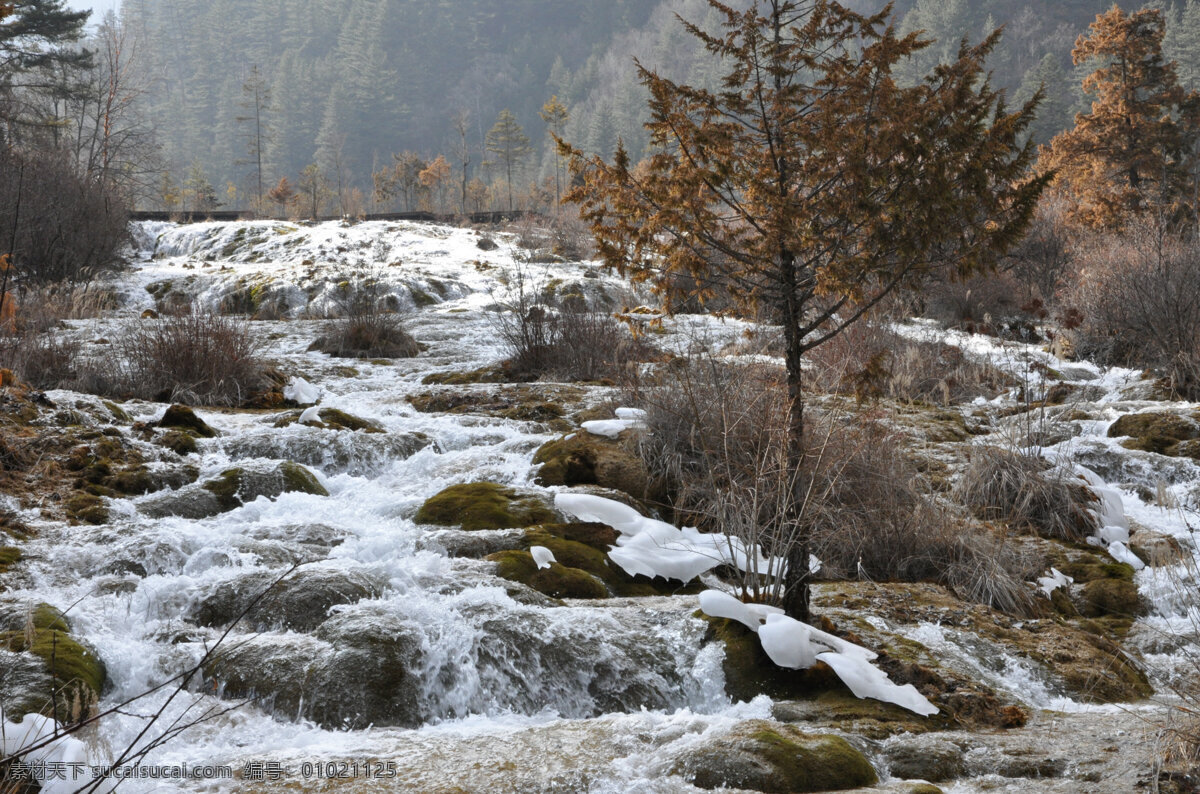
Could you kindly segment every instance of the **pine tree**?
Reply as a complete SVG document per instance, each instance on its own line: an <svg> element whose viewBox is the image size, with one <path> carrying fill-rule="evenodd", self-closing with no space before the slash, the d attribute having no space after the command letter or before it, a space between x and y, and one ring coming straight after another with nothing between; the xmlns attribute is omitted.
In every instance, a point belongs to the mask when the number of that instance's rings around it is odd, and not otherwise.
<svg viewBox="0 0 1200 794"><path fill-rule="evenodd" d="M1058 173L1057 187L1064 191L1074 206L1073 217L1095 227L1119 227L1129 215L1152 210L1180 217L1193 201L1196 141L1200 140L1200 94L1184 91L1178 84L1174 64L1166 60L1161 48L1165 27L1161 11L1150 9L1127 13L1115 6L1094 20L1087 35L1079 38L1071 55L1077 65L1096 62L1098 67L1083 80L1083 90L1094 97L1090 112L1076 115L1074 128L1055 137L1042 158L1041 168Z"/></svg>
<svg viewBox="0 0 1200 794"><path fill-rule="evenodd" d="M540 115L545 123L552 138L556 141L561 140L563 130L570 117L566 107L561 103L556 95L552 95L550 99L543 105ZM555 172L555 207L561 202L561 173L562 159L558 152L557 147L553 147Z"/></svg>
<svg viewBox="0 0 1200 794"><path fill-rule="evenodd" d="M638 281L652 283L667 304L696 295L682 285L698 283L701 296L719 289L745 311L766 307L783 326L787 388L786 505L773 537L764 538L771 553L786 556L788 566L779 600L787 614L803 620L808 616L809 523L804 513L806 457L803 380L806 352L836 336L890 292L942 264L963 275L990 264L1017 241L1027 227L1047 177L1025 178L1033 146L1019 143L1033 115L1033 102L1010 114L984 74L983 61L996 43L996 34L910 88L899 88L891 75L898 64L923 47L919 35L897 36L882 13L866 17L824 0L755 0L745 12L708 0L724 21L719 35L687 25L726 72L718 92L676 83L638 65L650 95L652 157L635 168L621 146L611 163L570 148L580 185L567 195L591 226L603 263Z"/></svg>
<svg viewBox="0 0 1200 794"><path fill-rule="evenodd" d="M1038 107L1037 118L1030 127L1030 138L1037 144L1048 143L1054 136L1070 126L1070 109L1071 97L1066 93L1067 77L1059 56L1053 53L1047 53L1038 64L1025 75L1015 95L1016 102L1023 104L1041 93L1043 98Z"/></svg>
<svg viewBox="0 0 1200 794"><path fill-rule="evenodd" d="M256 211L261 211L263 206L263 159L272 131L268 116L271 108L271 97L269 83L255 64L242 87L243 96L241 106L246 113L235 117L236 122L247 126L247 150L249 161L254 167L256 194Z"/></svg>
<svg viewBox="0 0 1200 794"><path fill-rule="evenodd" d="M6 21L0 27L0 143L14 144L48 132L52 138L59 132L61 116L56 112L60 103L71 97L82 88L83 76L93 65L92 52L73 45L82 39L90 11L71 11L64 6L63 0L26 0L7 4Z"/></svg>
<svg viewBox="0 0 1200 794"><path fill-rule="evenodd" d="M513 211L513 172L520 169L531 152L530 141L510 110L506 109L501 111L494 126L487 132L485 144L487 151L494 153L505 170L507 186L509 211Z"/></svg>

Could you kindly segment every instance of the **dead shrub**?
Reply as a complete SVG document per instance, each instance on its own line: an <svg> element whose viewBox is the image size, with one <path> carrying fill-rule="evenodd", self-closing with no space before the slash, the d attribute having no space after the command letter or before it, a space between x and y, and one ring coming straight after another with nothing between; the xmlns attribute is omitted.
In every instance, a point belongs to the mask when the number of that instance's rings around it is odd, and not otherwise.
<svg viewBox="0 0 1200 794"><path fill-rule="evenodd" d="M830 578L938 582L966 597L1012 612L1027 613L1031 603L1026 579L1033 568L1023 556L924 493L918 471L904 458L900 436L888 430L878 418L863 411L847 416L808 409L810 447L800 491L807 495L801 511L811 531L811 550L823 563L821 575ZM628 396L647 411L648 428L639 448L648 469L662 476L676 522L728 533L762 546L770 554L784 558L795 540L796 527L787 523L793 481L786 465L786 392L781 369L769 365L736 363L703 357L675 361L652 382L642 382ZM749 576L742 585L757 597L769 600L778 595L774 586Z"/></svg>
<svg viewBox="0 0 1200 794"><path fill-rule="evenodd" d="M1013 385L1010 377L994 366L967 356L961 348L938 340L914 339L896 332L883 322L871 320L854 324L827 342L810 352L809 359L813 364L812 376L815 388L830 393L853 394L860 402L872 399L887 398L908 402L919 401L946 405L968 402L980 396L991 399Z"/></svg>
<svg viewBox="0 0 1200 794"><path fill-rule="evenodd" d="M505 343L507 355L506 370L513 380L530 381L546 378L563 381L613 381L619 378L630 363L658 359L662 354L643 339L634 337L629 328L610 314L591 310L580 295L558 296L544 285L536 283L524 270L518 269L509 275L510 298L498 303L500 311L493 315L497 332Z"/></svg>
<svg viewBox="0 0 1200 794"><path fill-rule="evenodd" d="M328 325L326 333L317 338L308 348L338 357L355 358L408 358L417 356L421 349L419 343L405 330L398 314L385 308L386 300L379 280L360 276L356 287L347 286L340 302L339 316Z"/></svg>
<svg viewBox="0 0 1200 794"><path fill-rule="evenodd" d="M0 368L11 369L20 380L42 390L69 387L77 381L81 359L79 342L48 331L21 332L0 337Z"/></svg>
<svg viewBox="0 0 1200 794"><path fill-rule="evenodd" d="M953 491L954 498L983 520L1005 522L1012 530L1028 532L1041 536L1076 542L1083 542L1096 528L1092 512L1098 503L1095 495L1068 469L1032 455L996 446L981 446L972 450L970 461Z"/></svg>
<svg viewBox="0 0 1200 794"><path fill-rule="evenodd" d="M116 357L111 375L107 379L101 374L97 390L154 400L199 405L239 405L265 386L264 365L259 355L260 345L246 321L210 313L192 312L154 320L142 320L129 324L112 343Z"/></svg>
<svg viewBox="0 0 1200 794"><path fill-rule="evenodd" d="M1023 341L1039 341L1040 337L1034 324L1041 307L1032 303L1022 293L1026 291L1011 274L1000 272L977 275L964 281L940 280L931 282L924 288L925 316L936 320L945 326L960 329L970 333L979 333Z"/></svg>
<svg viewBox="0 0 1200 794"><path fill-rule="evenodd" d="M1122 234L1098 234L1083 247L1073 287L1067 292L1066 303L1079 312L1079 324L1074 337L1076 353L1105 363L1140 368L1151 367L1163 375L1169 388L1179 397L1191 400L1200 399L1200 240L1193 234L1173 233L1164 221L1151 219L1134 220Z"/></svg>

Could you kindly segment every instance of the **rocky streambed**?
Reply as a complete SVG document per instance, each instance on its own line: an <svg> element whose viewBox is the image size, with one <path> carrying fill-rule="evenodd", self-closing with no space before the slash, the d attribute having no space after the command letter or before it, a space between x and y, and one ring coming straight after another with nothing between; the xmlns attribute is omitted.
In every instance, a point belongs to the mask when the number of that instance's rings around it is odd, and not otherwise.
<svg viewBox="0 0 1200 794"><path fill-rule="evenodd" d="M772 666L751 632L733 622L702 617L695 594L707 584L629 575L606 559L616 533L556 511L555 493L590 492L635 505L654 486L625 433L612 439L581 431L581 422L611 417L621 395L605 385L485 382L502 353L489 312L516 266L539 268L545 282L602 307L628 304L632 291L583 262L533 264L505 236L482 248L478 232L412 224L253 224L141 225L136 265L113 285L124 301L116 316L70 323L63 331L98 356L122 325L184 303L248 313L283 383L302 378L320 392L315 416L294 402L253 409L187 409L133 399L119 404L76 392L0 387L0 419L4 426L0 571L0 704L8 718L39 709L68 724L125 703L76 734L96 764L112 763L128 747L147 749L139 763L164 768L213 766L214 775L179 781L127 779L127 790L355 790L381 786L408 791L691 791L720 787L759 791L1124 791L1158 782L1162 729L1196 652L1195 554L1190 517L1200 498L1195 405L1162 402L1142 374L1058 361L1037 348L907 326L904 333L932 334L1021 378L998 399L956 406L887 405L935 487L953 480L973 445L1019 436L1052 453L1071 454L1117 489L1136 553L1150 563L1138 571L1087 545L1029 540L1042 559L1074 581L1048 594L1037 617L1015 617L963 600L937 584L831 580L815 586L815 606L826 628L874 650L893 681L915 684L941 711L930 718L850 694L827 670L791 671ZM349 360L307 350L341 293L365 286L401 313L423 350L416 358ZM746 324L695 315L670 321L656 343L680 354L698 343L736 355ZM557 563L538 568L532 547L550 548ZM183 691L163 683L194 667Z"/></svg>

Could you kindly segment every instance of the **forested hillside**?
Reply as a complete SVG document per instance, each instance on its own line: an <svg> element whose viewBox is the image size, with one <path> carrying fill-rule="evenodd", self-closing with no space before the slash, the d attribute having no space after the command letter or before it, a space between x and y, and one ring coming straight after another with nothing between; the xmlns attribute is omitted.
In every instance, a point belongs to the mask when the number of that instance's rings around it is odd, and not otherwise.
<svg viewBox="0 0 1200 794"><path fill-rule="evenodd" d="M424 192L426 205L440 195L438 209L461 209L470 179L473 208L504 207L505 156L514 159L517 202L537 202L529 186L540 181L543 201L554 193L555 160L541 109L554 94L568 114L560 123L567 139L587 150L609 155L620 137L635 156L645 150L646 101L632 59L679 79L704 86L712 63L698 58L697 45L675 18L676 13L703 26L710 23L708 6L697 0L454 0L278 0L190 2L183 0L123 0L123 23L140 40L136 67L151 79L144 109L156 130L170 177L142 204L194 204L201 193L229 208L246 208L260 191L286 177L334 210L405 209L416 200L397 182L417 185L420 171L441 153L450 169L427 175L441 190ZM916 80L954 53L964 35L974 42L999 26L1005 35L990 62L995 80L1020 102L1045 83L1047 95L1032 133L1042 143L1067 126L1084 102L1069 54L1076 37L1110 4L1106 1L901 0L893 11L902 31L923 30L936 41L901 70L902 79ZM1200 48L1187 45L1200 31L1200 4L1191 0L1183 8L1170 7L1166 54L1179 60L1182 83L1195 84L1200 76ZM486 137L503 109L510 109L529 146L500 156ZM852 3L861 12L878 12L883 3L862 0ZM386 171L392 187L377 191L373 173ZM400 169L392 155L405 152L418 155Z"/></svg>

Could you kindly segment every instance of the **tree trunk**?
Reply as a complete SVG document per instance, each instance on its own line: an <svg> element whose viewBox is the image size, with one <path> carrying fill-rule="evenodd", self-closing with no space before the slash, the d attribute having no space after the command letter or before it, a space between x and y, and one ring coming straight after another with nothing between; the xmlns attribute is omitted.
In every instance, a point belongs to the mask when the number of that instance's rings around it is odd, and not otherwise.
<svg viewBox="0 0 1200 794"><path fill-rule="evenodd" d="M801 332L802 310L797 294L794 261L790 253L783 252L781 268L786 295L783 307L783 319L786 344L785 360L788 396L787 469L790 494L786 507L783 531L791 534L791 541L786 549L787 572L784 579L782 606L786 615L800 621L809 622L809 581L810 528L804 507L807 490L807 478L804 473L805 447L803 377L802 368L804 348Z"/></svg>

